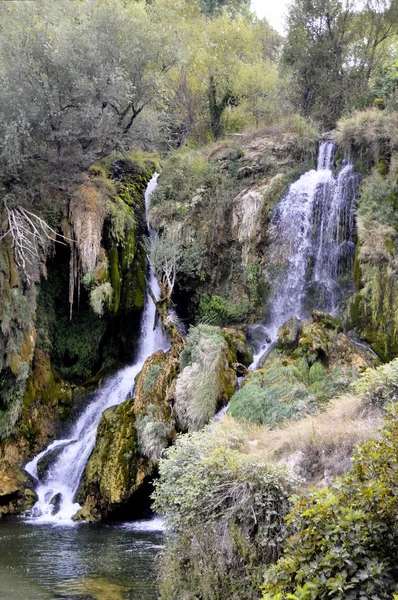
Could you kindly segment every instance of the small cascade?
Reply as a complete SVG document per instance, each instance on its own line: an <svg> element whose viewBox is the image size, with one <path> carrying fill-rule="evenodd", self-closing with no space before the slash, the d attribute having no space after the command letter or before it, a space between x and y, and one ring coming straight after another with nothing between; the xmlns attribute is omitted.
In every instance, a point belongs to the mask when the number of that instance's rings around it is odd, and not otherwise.
<svg viewBox="0 0 398 600"><path fill-rule="evenodd" d="M272 295L270 314L261 346L257 349L252 368L256 368L262 355L276 339L278 329L292 314L301 319L309 317L312 307L335 315L343 296L347 282L351 277L355 253L355 232L354 207L359 178L351 161L344 161L338 175L334 171L335 144L329 140L320 144L316 170L309 171L289 187L286 193L275 209L271 225L269 271L274 274L271 283Z"/></svg>
<svg viewBox="0 0 398 600"><path fill-rule="evenodd" d="M81 506L74 501L84 469L95 444L97 430L102 414L107 408L121 403L133 394L135 377L141 370L146 359L156 351L169 349L169 340L156 317L156 306L147 291L142 319L138 353L134 363L120 371L106 382L104 386L95 393L94 398L71 429L69 436L65 439L53 441L48 447L25 466L25 470L37 480L36 492L39 499L27 516L38 522L48 521L69 523ZM148 270L148 284L157 299L160 295L160 288L152 269ZM51 463L44 478L40 480L38 472L38 462L48 455ZM145 197L147 211L151 195L157 184L157 173L148 184Z"/></svg>

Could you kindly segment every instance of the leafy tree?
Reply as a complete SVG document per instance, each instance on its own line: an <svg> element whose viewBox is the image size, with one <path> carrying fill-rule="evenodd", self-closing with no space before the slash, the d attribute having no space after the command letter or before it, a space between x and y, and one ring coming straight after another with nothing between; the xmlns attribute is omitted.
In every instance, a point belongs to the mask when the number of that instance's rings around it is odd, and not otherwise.
<svg viewBox="0 0 398 600"><path fill-rule="evenodd" d="M243 126L255 121L256 117L252 118L253 108L259 122L263 115L256 110L256 99L267 97L268 107L274 106L273 99L277 92L276 60L280 41L278 34L264 21L250 20L239 15L233 18L226 12L207 20L200 14L184 25L183 40L184 56L178 66L169 72L170 90L168 109L173 120L175 129L179 132L179 140L190 135L203 140L211 136L216 138L221 135L224 125L224 116L227 108L234 110L241 107L245 113L242 121L242 111L239 109ZM244 83L239 79L244 73Z"/></svg>
<svg viewBox="0 0 398 600"><path fill-rule="evenodd" d="M385 41L397 32L397 9L396 2L387 0L367 0L358 7L356 0L295 0L291 6L288 17L288 34L283 54L284 63L292 70L293 95L301 110L307 115L311 115L322 121L325 126L332 128L345 109L360 108L370 102L369 82L372 74L385 48Z"/></svg>
<svg viewBox="0 0 398 600"><path fill-rule="evenodd" d="M19 182L19 193L29 188L35 194L34 184L48 182L65 186L70 185L80 172L115 149L123 149L130 146L133 127L145 109L153 103L161 91L165 74L176 58L172 32L152 16L153 9L142 2L127 3L120 0L86 0L79 2L39 0L38 2L10 2L3 8L0 29L0 101L2 109L0 119L0 176L5 185L12 186Z"/></svg>
<svg viewBox="0 0 398 600"><path fill-rule="evenodd" d="M201 11L206 14L213 15L221 12L225 9L233 13L240 12L247 14L250 6L250 0L201 0Z"/></svg>

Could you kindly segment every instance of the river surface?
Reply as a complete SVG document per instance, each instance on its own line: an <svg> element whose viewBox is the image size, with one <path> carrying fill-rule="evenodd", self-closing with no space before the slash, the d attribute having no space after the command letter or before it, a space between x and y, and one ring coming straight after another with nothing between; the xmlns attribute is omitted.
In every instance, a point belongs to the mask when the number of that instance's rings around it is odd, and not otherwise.
<svg viewBox="0 0 398 600"><path fill-rule="evenodd" d="M163 536L160 519L148 522L98 525L79 524L71 525L42 524L38 525L20 518L11 518L0 521L0 600L155 600L157 596L155 585L155 558L162 546Z"/></svg>

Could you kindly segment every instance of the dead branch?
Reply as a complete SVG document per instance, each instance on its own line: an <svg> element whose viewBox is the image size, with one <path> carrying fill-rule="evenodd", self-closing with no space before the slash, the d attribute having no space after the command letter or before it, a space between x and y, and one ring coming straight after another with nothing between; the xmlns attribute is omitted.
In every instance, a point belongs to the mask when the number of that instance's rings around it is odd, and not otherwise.
<svg viewBox="0 0 398 600"><path fill-rule="evenodd" d="M48 225L45 220L25 208L18 206L9 207L5 199L4 204L8 220L8 229L2 233L0 240L5 238L8 234L11 236L15 259L18 267L22 272L28 284L32 283L28 270L28 265L32 265L38 261L45 252L49 241L67 245L66 242L73 242L75 241L58 233Z"/></svg>

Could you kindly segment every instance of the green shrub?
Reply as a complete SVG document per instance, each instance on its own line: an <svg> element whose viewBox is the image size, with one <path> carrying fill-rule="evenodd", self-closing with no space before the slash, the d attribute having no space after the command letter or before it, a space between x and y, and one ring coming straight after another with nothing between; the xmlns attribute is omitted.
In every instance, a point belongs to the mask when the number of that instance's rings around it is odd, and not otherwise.
<svg viewBox="0 0 398 600"><path fill-rule="evenodd" d="M299 418L312 410L310 405L311 399L308 405L305 401L289 401L288 396L292 394L293 389L288 387L283 384L270 387L263 387L254 382L246 385L233 396L229 410L229 414L238 419L244 419L250 422L260 424L265 424L272 428L281 424L286 420ZM294 391L297 393L300 389L298 386ZM301 388L304 392L305 388Z"/></svg>
<svg viewBox="0 0 398 600"><path fill-rule="evenodd" d="M198 317L198 321L221 326L238 323L244 321L248 314L251 310L251 306L249 302L236 305L232 305L223 297L216 295L203 294L200 298Z"/></svg>
<svg viewBox="0 0 398 600"><path fill-rule="evenodd" d="M395 359L389 363L378 367L374 369L367 369L359 378L355 383L355 391L368 405L381 408L386 406L389 402L398 402L398 359Z"/></svg>
<svg viewBox="0 0 398 600"><path fill-rule="evenodd" d="M314 383L318 380L325 377L326 373L326 369L325 368L319 360L318 360L310 367L309 372L309 380L312 385Z"/></svg>
<svg viewBox="0 0 398 600"><path fill-rule="evenodd" d="M160 478L156 485L154 496L154 509L165 518L168 529L166 548L161 555L159 579L160 595L163 600L176 600L183 597L207 600L238 598L250 600L258 598L262 565L276 560L280 552L280 546L285 536L285 516L289 510L289 497L297 481L281 469L266 464L259 458L242 454L239 450L243 440L236 435L223 433L208 427L203 431L178 437L175 447L168 450L166 459L161 459L159 466Z"/></svg>
<svg viewBox="0 0 398 600"><path fill-rule="evenodd" d="M320 361L316 361L310 368L305 357L301 357L296 360L287 361L275 353L266 362L263 369L250 375L241 389L232 396L229 412L233 417L254 423L267 425L272 428L281 424L286 420L302 418L306 414L313 412L319 406L344 391L356 375L354 370L342 371L338 369L328 372Z"/></svg>
<svg viewBox="0 0 398 600"><path fill-rule="evenodd" d="M398 530L396 517L398 508L398 403L390 408L382 438L378 441L370 441L358 448L354 456L352 473L336 480L333 486L320 492L311 492L303 497L296 498L295 507L287 519L291 536L287 541L283 556L275 566L268 569L266 573L263 598L275 600L299 599L318 600L338 597L345 600L382 599L392 598L392 592L397 590L398 570L395 558L398 551Z"/></svg>

